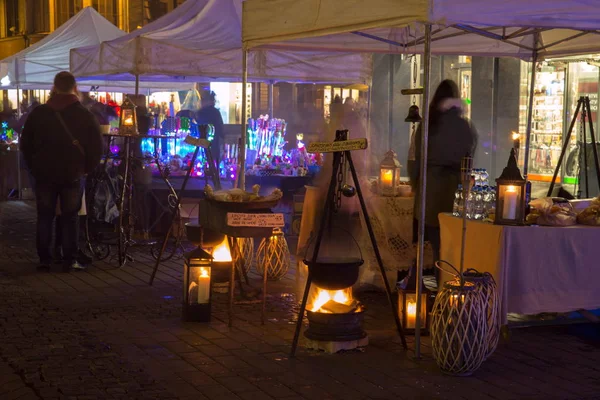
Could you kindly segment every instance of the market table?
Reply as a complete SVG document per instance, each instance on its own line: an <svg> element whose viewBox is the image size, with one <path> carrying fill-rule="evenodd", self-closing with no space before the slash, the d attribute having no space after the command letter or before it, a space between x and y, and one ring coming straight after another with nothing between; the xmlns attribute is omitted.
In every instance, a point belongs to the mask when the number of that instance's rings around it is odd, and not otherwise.
<svg viewBox="0 0 600 400"><path fill-rule="evenodd" d="M568 312L581 309L600 309L600 293L597 283L600 279L600 232L597 228L580 225L567 227L517 226L502 226L484 222L468 220L467 229L464 267L491 273L497 281L501 304L501 324L507 324L507 313L529 315L547 312ZM462 232L462 219L448 214L439 214L441 230L441 258L459 268ZM443 273L442 281L448 280L450 275Z"/></svg>

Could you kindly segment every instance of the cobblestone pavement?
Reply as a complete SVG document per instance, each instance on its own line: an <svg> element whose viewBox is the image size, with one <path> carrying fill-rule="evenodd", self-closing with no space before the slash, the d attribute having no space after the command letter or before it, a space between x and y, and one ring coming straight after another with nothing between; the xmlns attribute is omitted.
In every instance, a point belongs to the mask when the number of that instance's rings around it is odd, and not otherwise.
<svg viewBox="0 0 600 400"><path fill-rule="evenodd" d="M424 358L420 361L412 360L412 351L405 352L400 345L383 295L379 293L360 293L360 300L367 305L366 322L370 343L366 350L332 355L301 349L295 360L288 356L293 332L296 307L293 272L281 281L269 284L268 321L264 327L260 322L260 304L236 305L234 327L226 325L226 300L224 295L217 295L214 303L213 320L210 324L181 323L180 319L181 285L181 261L163 262L153 288L147 284L153 264L151 257L142 252L135 253L136 261L118 270L110 261L97 263L84 273L35 272L34 213L31 203L7 202L0 205L0 400L17 399L224 399L532 399L600 399L600 335L596 326L518 329L472 377L459 378L442 375L431 358L428 338L424 339Z"/></svg>

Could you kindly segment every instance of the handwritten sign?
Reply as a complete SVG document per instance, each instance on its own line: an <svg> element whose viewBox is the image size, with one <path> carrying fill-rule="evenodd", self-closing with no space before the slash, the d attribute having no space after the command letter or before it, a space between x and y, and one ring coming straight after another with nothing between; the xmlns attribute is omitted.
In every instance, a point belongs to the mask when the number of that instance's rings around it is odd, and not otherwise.
<svg viewBox="0 0 600 400"><path fill-rule="evenodd" d="M283 215L282 213L265 214L233 213L227 213L227 225L234 227L248 227L269 228L282 227L285 225Z"/></svg>
<svg viewBox="0 0 600 400"><path fill-rule="evenodd" d="M201 139L190 136L192 135L187 135L185 139L184 138L184 142L193 146L200 147L205 149L210 147L210 143L209 141L205 139Z"/></svg>
<svg viewBox="0 0 600 400"><path fill-rule="evenodd" d="M359 139L353 139L344 141L326 142L316 142L310 143L307 147L307 151L310 153L327 153L349 151L359 150L363 150L368 147L368 143L366 138Z"/></svg>

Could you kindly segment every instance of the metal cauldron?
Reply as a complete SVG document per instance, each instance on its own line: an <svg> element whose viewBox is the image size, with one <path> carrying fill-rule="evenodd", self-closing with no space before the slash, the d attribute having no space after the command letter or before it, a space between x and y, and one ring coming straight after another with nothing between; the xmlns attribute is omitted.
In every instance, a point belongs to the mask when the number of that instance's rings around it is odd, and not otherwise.
<svg viewBox="0 0 600 400"><path fill-rule="evenodd" d="M364 260L357 258L332 258L324 257L319 259L314 263L308 260L303 261L308 267L312 282L314 284L320 288L327 290L340 290L345 289L354 285L358 279L360 266L364 264Z"/></svg>
<svg viewBox="0 0 600 400"><path fill-rule="evenodd" d="M188 240L198 247L211 248L217 246L222 243L225 238L225 235L221 233L202 227L198 222L189 222L185 224L186 233Z"/></svg>

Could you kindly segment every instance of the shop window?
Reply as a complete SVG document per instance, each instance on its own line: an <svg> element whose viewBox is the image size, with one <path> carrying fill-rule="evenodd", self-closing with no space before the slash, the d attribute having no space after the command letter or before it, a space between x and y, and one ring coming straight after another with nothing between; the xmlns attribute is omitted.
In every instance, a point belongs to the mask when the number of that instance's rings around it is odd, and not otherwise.
<svg viewBox="0 0 600 400"><path fill-rule="evenodd" d="M83 9L83 0L55 0L56 27L58 27L67 21L76 14Z"/></svg>
<svg viewBox="0 0 600 400"><path fill-rule="evenodd" d="M19 36L21 31L21 27L19 23L19 0L5 0L5 17L4 32L2 32L2 37L12 37Z"/></svg>
<svg viewBox="0 0 600 400"><path fill-rule="evenodd" d="M118 25L119 14L118 10L119 10L118 0L93 0L92 5L96 10L108 20L114 24Z"/></svg>
<svg viewBox="0 0 600 400"><path fill-rule="evenodd" d="M49 10L49 0L35 0L30 3L31 11L32 12L28 12L29 24L30 28L28 33L46 33L50 31Z"/></svg>

